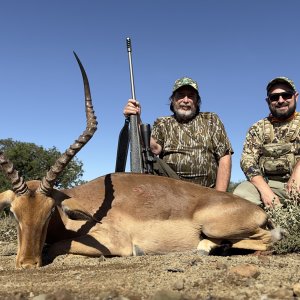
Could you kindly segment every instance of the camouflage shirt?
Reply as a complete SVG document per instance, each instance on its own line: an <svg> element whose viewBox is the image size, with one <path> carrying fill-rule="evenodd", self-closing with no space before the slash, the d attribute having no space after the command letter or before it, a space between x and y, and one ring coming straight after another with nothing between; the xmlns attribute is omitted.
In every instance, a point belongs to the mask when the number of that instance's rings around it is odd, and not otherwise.
<svg viewBox="0 0 300 300"><path fill-rule="evenodd" d="M226 133L224 126L219 118L216 114L207 112L200 112L194 119L187 123L181 123L176 120L174 116L162 117L157 119L153 125L152 136L162 148L160 157L178 174L181 179L194 182L209 187L214 187L216 182L218 163L221 157L229 153L233 153L231 145Z"/></svg>
<svg viewBox="0 0 300 300"><path fill-rule="evenodd" d="M259 166L259 161L262 154L262 149L263 145L270 143L286 143L286 137L288 134L292 124L292 122L295 122L295 119L290 120L285 122L270 122L273 129L274 135L272 140L268 141L267 136L265 129L265 122L268 122L269 118L267 117L257 122L251 126L247 133L245 141L243 146L243 150L241 160L241 167L244 173L248 180L250 180L255 176L260 175L264 177L265 176ZM293 143L300 143L300 138L299 133L293 141Z"/></svg>

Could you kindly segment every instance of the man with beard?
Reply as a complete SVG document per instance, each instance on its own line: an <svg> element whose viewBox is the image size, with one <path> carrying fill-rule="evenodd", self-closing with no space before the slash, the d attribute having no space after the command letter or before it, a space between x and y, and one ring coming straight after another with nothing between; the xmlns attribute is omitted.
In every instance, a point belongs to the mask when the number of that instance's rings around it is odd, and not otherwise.
<svg viewBox="0 0 300 300"><path fill-rule="evenodd" d="M299 134L300 124L300 115L296 111L296 105L298 98L298 93L293 81L285 77L277 77L270 81L267 86L267 96L266 101L269 107L270 115L254 124L248 131L244 145L241 161L241 167L248 180L238 185L234 191L235 194L259 205L263 205L267 207L271 207L284 204L284 200L288 198L288 194L291 190L292 185L295 184L299 192L300 178L300 164L296 162L300 159L300 138Z"/></svg>
<svg viewBox="0 0 300 300"><path fill-rule="evenodd" d="M231 172L231 154L233 153L231 145L226 133L224 126L219 118L215 113L205 112L200 112L201 99L199 95L198 83L192 79L187 77L183 77L175 81L170 101L170 108L173 113L171 116L158 118L154 123L151 136L151 151L162 159L157 161L159 161L163 169L166 164L174 171L177 178L209 187L213 187L220 191L226 191L229 183ZM129 99L124 111L125 118L132 114L136 114L140 115L141 110L139 102L133 99Z"/></svg>

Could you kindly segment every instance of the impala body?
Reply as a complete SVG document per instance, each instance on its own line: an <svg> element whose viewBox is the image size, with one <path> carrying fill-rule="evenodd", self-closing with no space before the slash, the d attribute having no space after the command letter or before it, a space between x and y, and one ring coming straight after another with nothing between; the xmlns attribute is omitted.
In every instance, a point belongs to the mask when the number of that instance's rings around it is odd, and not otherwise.
<svg viewBox="0 0 300 300"><path fill-rule="evenodd" d="M266 213L259 207L245 200L231 194L174 179L152 175L128 173L116 173L103 176L77 187L64 190L57 190L53 188L56 179L76 153L87 143L96 130L97 124L92 105L87 76L77 56L75 55L80 67L84 82L87 125L86 129L46 173L42 180L25 182L14 168L12 163L0 152L0 167L11 181L13 189L0 194L0 210L8 205L18 224L18 247L16 266L20 268L30 268L42 266L42 252L45 242L50 245L48 255L52 258L61 254L70 253L92 256L109 255L130 256L128 255L157 254L198 249L201 254L208 254L210 250L226 241L231 243L232 247L257 250L267 250L273 242L281 239L281 229L275 229L268 219Z"/></svg>
<svg viewBox="0 0 300 300"><path fill-rule="evenodd" d="M100 177L84 185L68 190L58 192L55 197L64 214L60 214L63 226L59 231L71 230L70 235L76 229L79 236L73 237L68 241L60 241L62 237L57 237L57 220L53 219L53 228L50 220L48 234L49 242L55 243L50 250L54 256L65 253L75 253L95 256L104 255L117 255L124 256L144 254L155 254L199 249L202 253L207 253L225 240L231 242L233 247L257 250L267 250L273 241L279 238L280 230L276 229L272 231L267 230L268 226L272 227L264 211L256 205L229 193L219 192L215 190L179 180L151 175L127 173L115 173ZM90 221L83 223L71 219L86 219Z"/></svg>
<svg viewBox="0 0 300 300"><path fill-rule="evenodd" d="M231 194L174 179L145 174L123 173L115 173L100 177L85 184L71 189L58 191L54 189L51 195L47 196L37 191L40 185L40 181L32 181L27 183L31 195L16 196L11 190L0 194L0 201L3 206L9 203L18 223L19 230L18 235L19 242L18 246L17 267L26 268L36 266L41 266L41 255L45 241L52 246L48 249L51 259L60 254L71 253L91 256L110 255L125 256L147 254L157 254L198 249L202 254L208 254L210 250L226 241L232 242L232 247L257 250L267 250L273 242L282 238L280 229L268 230L269 222L267 216L263 210L254 204Z"/></svg>

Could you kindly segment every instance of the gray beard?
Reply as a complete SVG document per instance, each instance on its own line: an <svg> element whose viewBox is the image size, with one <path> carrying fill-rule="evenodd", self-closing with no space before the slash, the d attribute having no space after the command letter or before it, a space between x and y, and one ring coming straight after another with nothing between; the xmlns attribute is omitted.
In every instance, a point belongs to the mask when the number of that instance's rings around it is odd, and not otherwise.
<svg viewBox="0 0 300 300"><path fill-rule="evenodd" d="M192 110L188 110L188 111L180 109L174 109L176 119L179 121L181 121L185 122L189 121L195 117L196 115L196 109Z"/></svg>

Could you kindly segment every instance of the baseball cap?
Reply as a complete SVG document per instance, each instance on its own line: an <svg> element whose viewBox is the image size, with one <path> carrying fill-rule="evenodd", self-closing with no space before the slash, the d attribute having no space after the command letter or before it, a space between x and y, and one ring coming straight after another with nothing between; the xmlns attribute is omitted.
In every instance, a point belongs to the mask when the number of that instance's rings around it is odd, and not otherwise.
<svg viewBox="0 0 300 300"><path fill-rule="evenodd" d="M277 77L273 79L268 83L268 84L266 88L267 92L268 95L270 90L275 84L279 83L283 83L286 84L290 86L294 92L296 92L296 88L294 82L290 79L286 77Z"/></svg>
<svg viewBox="0 0 300 300"><path fill-rule="evenodd" d="M192 79L188 77L183 77L181 78L176 80L174 84L173 91L173 93L178 89L183 86L184 86L188 85L192 87L199 93L198 85L197 82Z"/></svg>

